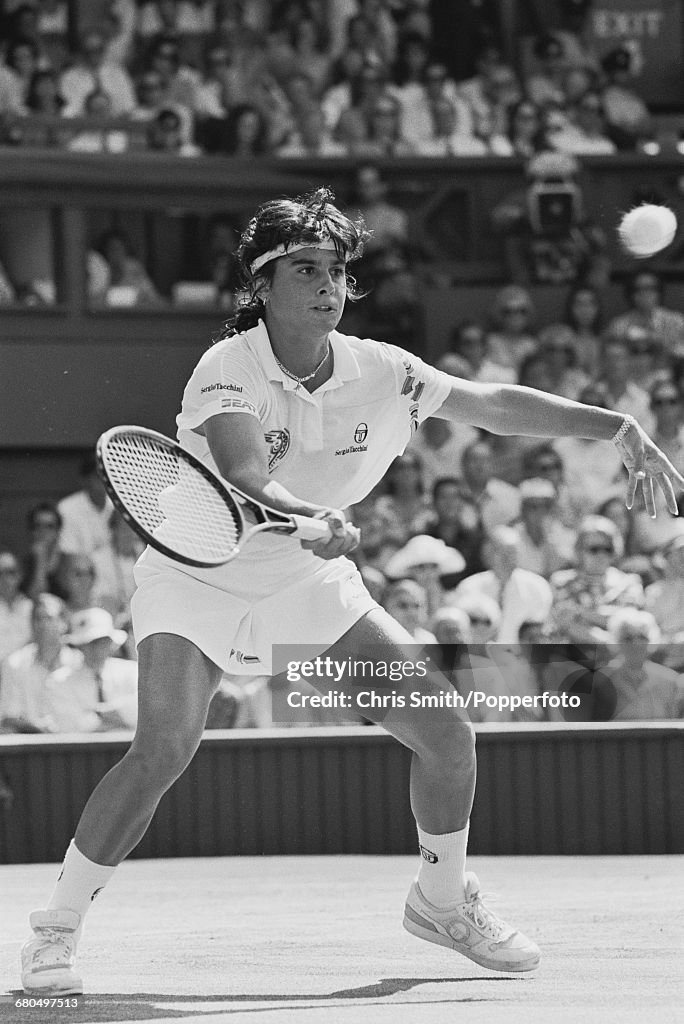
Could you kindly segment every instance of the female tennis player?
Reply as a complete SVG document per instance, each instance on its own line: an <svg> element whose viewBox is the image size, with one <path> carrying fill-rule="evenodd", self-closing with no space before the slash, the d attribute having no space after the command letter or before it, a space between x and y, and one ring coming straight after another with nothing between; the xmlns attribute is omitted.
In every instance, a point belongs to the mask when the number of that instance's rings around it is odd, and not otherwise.
<svg viewBox="0 0 684 1024"><path fill-rule="evenodd" d="M82 984L74 969L74 956L86 909L145 832L162 795L186 768L200 741L210 701L223 672L270 674L274 645L306 645L307 657L327 652L339 662L372 652L377 663L411 659L411 636L370 597L347 553L358 544L359 534L341 510L362 500L404 449L418 423L432 415L503 434L573 435L616 442L629 472L626 503L631 507L639 483L649 512L654 513L654 482L662 488L672 514L677 511L673 483L684 488L684 479L632 418L519 386L475 383L448 376L401 349L336 332L349 289L348 267L361 253L367 231L341 214L326 189L300 199L270 201L260 208L243 234L237 254L248 292L225 336L202 356L187 385L177 423L180 443L226 479L260 501L285 512L321 517L329 524L330 538L305 542L275 534L257 536L239 558L220 568L192 569L148 547L137 565L132 614L139 655L139 724L130 750L99 784L86 805L47 908L31 913L32 936L23 948L23 985L29 994L81 993ZM536 944L495 916L483 902L476 876L465 869L468 825L475 785L474 735L467 717L457 709L414 709L394 706L366 712L412 751L411 798L422 861L406 902L404 924L412 934L455 950L489 969L526 972L538 966L540 954ZM446 679L435 672L420 681L426 695L450 689ZM393 687L400 696L416 688L415 676Z"/></svg>

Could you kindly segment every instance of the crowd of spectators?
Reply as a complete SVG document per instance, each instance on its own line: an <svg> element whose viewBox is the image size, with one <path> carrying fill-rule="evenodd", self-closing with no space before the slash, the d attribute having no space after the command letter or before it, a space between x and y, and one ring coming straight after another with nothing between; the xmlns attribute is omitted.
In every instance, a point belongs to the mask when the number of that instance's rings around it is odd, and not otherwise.
<svg viewBox="0 0 684 1024"><path fill-rule="evenodd" d="M355 157L347 211L361 214L374 234L354 272L365 300L348 306L340 329L421 352L416 262L426 258L412 239L407 212L390 202L377 157L522 156L528 169L525 191L502 199L491 219L502 236L508 273L488 316L455 323L439 369L470 380L517 383L634 414L678 468L684 466L684 313L668 308L659 274L647 265L627 280L622 313L605 323L602 307L610 269L601 232L586 219L576 177L578 156L637 148L652 139L652 118L630 83L638 56L627 43L599 59L585 43L581 25L590 3L568 3L559 30L537 38L515 68L505 62L492 25L483 23L471 67L449 67L427 3L414 0L136 2L113 0L99 28L82 32L74 51L65 2L6 3L0 83L0 140L7 145L53 145L84 153L124 153L139 148L188 156ZM670 516L658 494L658 518L624 508L625 473L611 445L579 438L500 437L433 418L424 423L373 494L348 513L361 528L361 544L354 557L372 595L401 621L418 644L430 644L458 691L531 694L569 689L583 698L576 719L676 718L684 715L684 520ZM103 731L135 725L136 664L128 611L140 541L111 506L89 457L82 465L82 487L56 503L41 501L30 510L23 550L0 549L0 730L23 732ZM124 231L114 229L93 240L86 257L87 293L92 303L157 307L166 302ZM270 726L279 721L286 685L281 678L224 679L210 710L208 727ZM241 225L219 214L210 221L202 274L222 309L230 309L236 292L233 255ZM566 306L541 323L529 286L535 282L567 285ZM485 720L553 719L550 709L503 711L484 707L473 716ZM309 711L308 724L340 724L339 714L320 709ZM0 270L0 305L17 300L17 288Z"/></svg>
<svg viewBox="0 0 684 1024"><path fill-rule="evenodd" d="M367 584L420 643L457 644L457 653L449 655L459 689L479 686L497 693L510 692L525 677L524 693L570 686L582 695L582 709L574 717L593 720L683 716L684 708L684 612L678 602L683 593L684 518L669 515L659 495L656 520L637 504L631 513L624 506L626 475L617 451L609 444L574 437L557 439L499 436L433 418L421 425L404 454L393 463L379 488L350 514L361 530L361 545L354 556ZM437 363L444 371L473 380L526 384L576 400L634 414L676 465L684 465L684 315L666 306L659 275L651 269L638 269L625 284L625 311L604 322L600 292L586 284L571 288L557 321L539 325L530 291L516 284L499 289L492 320L469 319L454 326L449 349ZM473 662L473 645L484 645L488 658ZM516 718L516 714L484 713L486 720ZM628 685L622 666L639 664Z"/></svg>
<svg viewBox="0 0 684 1024"><path fill-rule="evenodd" d="M446 60L431 5L425 0L242 0L110 0L95 29L87 18L86 4L72 26L64 0L5 3L0 95L3 143L10 145L54 145L80 152L120 153L140 149L190 156L212 153L249 157L359 157L530 156L546 147L582 155L636 149L653 140L653 120L638 93L639 54L628 39L600 57L584 42L583 26L591 1L560 4L581 16L539 36L512 64L504 60L499 31L483 3L468 61Z"/></svg>
<svg viewBox="0 0 684 1024"><path fill-rule="evenodd" d="M454 685L495 694L571 690L582 695L582 708L574 715L588 720L683 717L684 706L684 518L671 516L657 492L658 517L652 520L638 503L630 513L624 506L626 475L617 451L611 444L578 438L551 439L493 435L431 417L422 425L372 494L348 513L361 530L361 544L353 556L372 595L404 625L418 644L437 645ZM30 509L24 550L0 550L0 717L5 729L51 731L118 729L134 722L135 652L130 632L129 608L140 541L109 502L90 455L81 465L81 487L54 504L44 500ZM665 306L658 274L640 268L625 286L625 311L603 324L600 295L587 284L570 290L563 319L539 326L530 292L518 285L505 285L496 296L494 320L456 323L449 348L437 362L442 370L470 380L527 384L574 399L634 414L677 467L684 465L684 315ZM210 728L277 724L285 706L283 680L225 678L211 708ZM528 710L504 713L484 707L473 713L485 720L533 720ZM339 713L322 709L306 713L307 724L340 723ZM388 230L390 248L403 229L402 221L389 216L378 221ZM300 713L289 724L303 724ZM55 710L63 696L64 713Z"/></svg>

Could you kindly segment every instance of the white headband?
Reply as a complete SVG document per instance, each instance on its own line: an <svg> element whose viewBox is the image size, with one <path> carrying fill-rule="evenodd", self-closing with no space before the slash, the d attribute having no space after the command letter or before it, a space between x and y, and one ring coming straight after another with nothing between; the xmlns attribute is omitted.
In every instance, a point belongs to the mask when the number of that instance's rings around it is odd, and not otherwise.
<svg viewBox="0 0 684 1024"><path fill-rule="evenodd" d="M327 238L320 241L292 243L287 245L281 243L272 249L262 254L253 261L250 266L250 272L253 274L269 261L275 258L307 248L337 251L337 247L331 238Z"/></svg>

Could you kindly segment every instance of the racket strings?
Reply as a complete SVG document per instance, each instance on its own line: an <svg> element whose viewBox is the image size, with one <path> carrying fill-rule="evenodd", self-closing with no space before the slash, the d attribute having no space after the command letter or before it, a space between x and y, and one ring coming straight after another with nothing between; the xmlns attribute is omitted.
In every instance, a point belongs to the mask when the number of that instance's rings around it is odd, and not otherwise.
<svg viewBox="0 0 684 1024"><path fill-rule="evenodd" d="M107 452L107 470L118 495L129 512L145 529L182 555L201 561L223 560L237 547L242 530L240 514L204 475L172 447L166 447L155 439L130 435L111 438Z"/></svg>

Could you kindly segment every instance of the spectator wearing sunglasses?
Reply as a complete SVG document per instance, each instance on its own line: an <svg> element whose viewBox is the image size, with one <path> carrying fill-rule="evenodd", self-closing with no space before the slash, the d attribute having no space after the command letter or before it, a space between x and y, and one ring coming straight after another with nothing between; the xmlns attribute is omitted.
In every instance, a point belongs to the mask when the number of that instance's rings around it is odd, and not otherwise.
<svg viewBox="0 0 684 1024"><path fill-rule="evenodd" d="M498 644L495 640L501 615L497 602L483 595L474 594L461 598L461 605L442 608L433 619L432 626L440 648L438 655L444 671L466 702L471 694L478 693L497 698L514 694L522 696L541 692L542 686L537 680L534 670L520 653L520 644ZM474 722L534 720L546 716L532 712L521 713L497 704L491 707L479 702L475 704L470 697L468 716ZM542 630L541 624L533 623L538 632Z"/></svg>
<svg viewBox="0 0 684 1024"><path fill-rule="evenodd" d="M533 478L538 478L550 481L554 487L556 495L556 509L559 520L564 526L573 529L577 524L577 518L572 509L569 492L565 478L565 466L563 460L550 441L542 441L528 448L523 454L521 460L521 474L522 480Z"/></svg>
<svg viewBox="0 0 684 1024"><path fill-rule="evenodd" d="M622 491L620 490L597 506L594 511L597 515L606 517L616 525L623 543L623 554L616 562L617 567L625 572L638 573L645 586L653 580L657 572L654 566L653 556L639 550L637 542L635 528L636 518L632 511L626 508Z"/></svg>
<svg viewBox="0 0 684 1024"><path fill-rule="evenodd" d="M609 322L606 333L613 337L625 337L630 327L635 325L644 329L654 338L661 342L669 356L684 357L684 314L665 305L663 288L660 276L652 270L638 271L629 278L626 287L626 298L630 308Z"/></svg>
<svg viewBox="0 0 684 1024"><path fill-rule="evenodd" d="M520 625L525 621L533 618L538 621L545 621L551 612L552 592L549 582L536 573L520 567L520 538L513 527L501 525L491 530L483 546L483 558L488 567L485 571L469 576L447 595L445 602L469 610L464 602L475 596L483 596L496 603L500 612L500 619L495 630L487 639L502 643L517 643ZM473 643L486 642L476 636L476 624L470 616L473 629Z"/></svg>
<svg viewBox="0 0 684 1024"><path fill-rule="evenodd" d="M670 459L676 463L684 457L684 404L683 397L678 387L671 379L664 378L655 381L650 390L650 407L655 420L653 435L657 443L667 454Z"/></svg>
<svg viewBox="0 0 684 1024"><path fill-rule="evenodd" d="M496 294L494 302L494 311L495 323L487 338L487 345L490 359L495 363L518 371L524 358L536 350L538 342L533 326L535 310L530 293L525 288L515 285L507 285Z"/></svg>
<svg viewBox="0 0 684 1024"><path fill-rule="evenodd" d="M575 550L576 567L553 573L550 580L553 593L553 617L556 639L560 642L583 645L590 644L609 642L608 622L612 614L621 607L642 608L644 603L644 593L640 576L617 569L616 563L623 554L622 540L615 524L604 517L589 515L579 525Z"/></svg>
<svg viewBox="0 0 684 1024"><path fill-rule="evenodd" d="M545 358L546 366L550 379L550 390L554 393L576 401L578 394L590 381L588 375L580 368L573 330L569 325L561 323L552 323L543 328L539 334L540 351Z"/></svg>
<svg viewBox="0 0 684 1024"><path fill-rule="evenodd" d="M60 536L62 525L62 517L56 506L49 502L40 502L30 509L27 518L27 525L29 537L27 554L24 559L22 589L34 602L41 593L54 593L57 586L57 571L61 556Z"/></svg>

